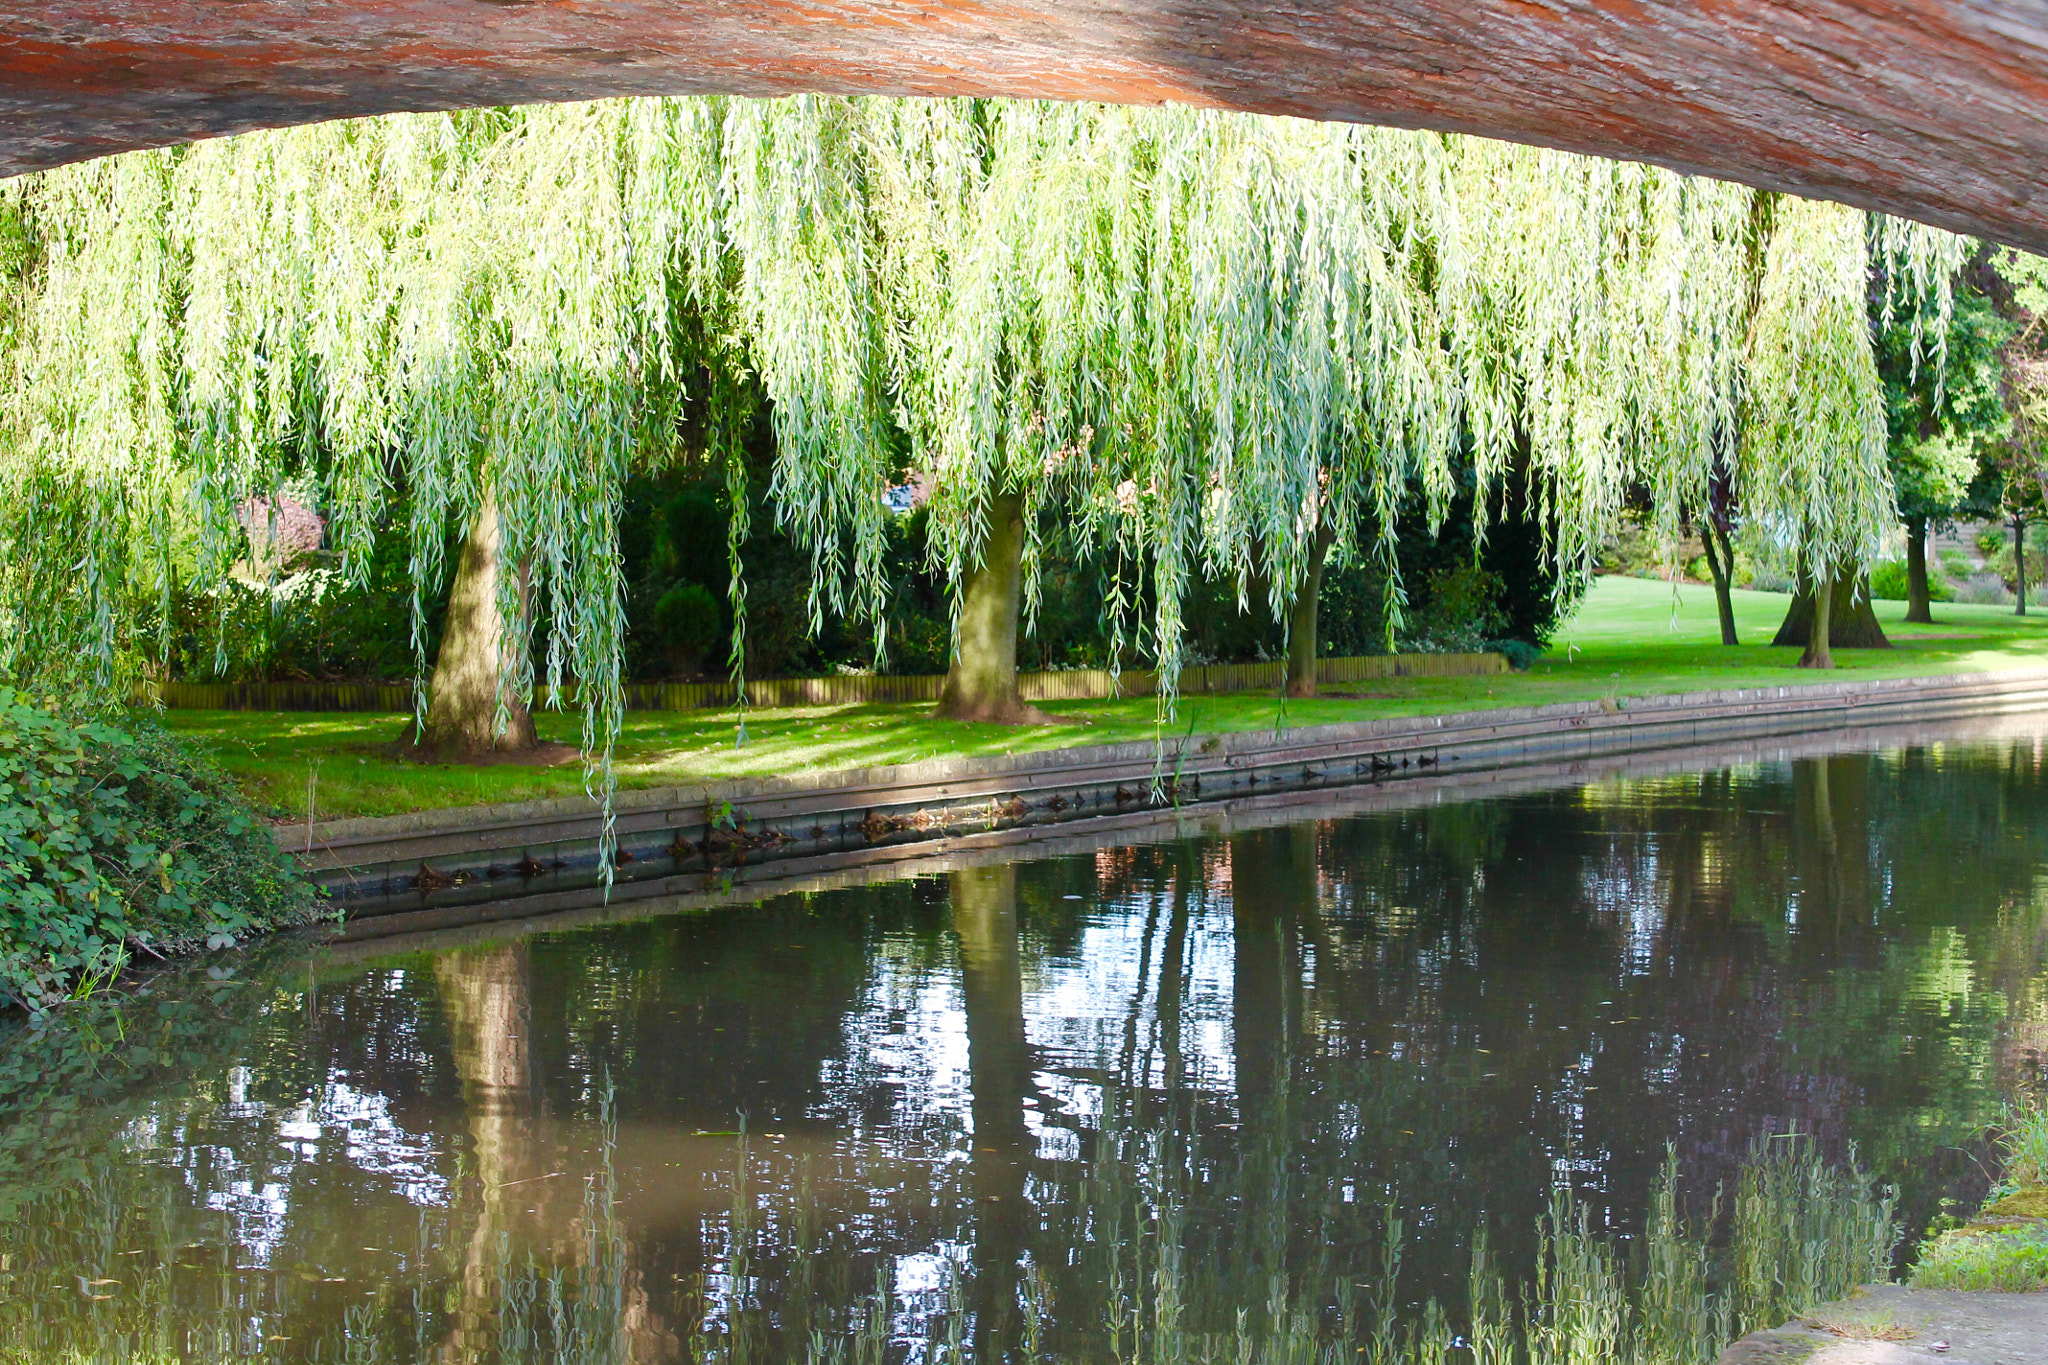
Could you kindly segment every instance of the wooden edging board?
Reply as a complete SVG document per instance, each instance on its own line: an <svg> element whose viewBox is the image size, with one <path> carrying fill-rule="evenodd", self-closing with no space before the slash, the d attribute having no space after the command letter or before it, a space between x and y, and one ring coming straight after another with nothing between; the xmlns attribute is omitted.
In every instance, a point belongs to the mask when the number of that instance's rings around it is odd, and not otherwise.
<svg viewBox="0 0 2048 1365"><path fill-rule="evenodd" d="M1190 818L1219 803L1286 794L1381 786L1483 771L1784 735L2017 713L2048 708L2048 669L1929 678L1826 682L1375 720L1358 723L1055 750L1015 756L956 758L795 778L751 779L619 793L612 810L618 853L611 899L667 896L754 882L770 871L882 865L928 856L953 842L999 836L1014 846L1070 826L1073 834ZM278 838L355 919L530 898L538 905L586 895L600 884L599 847L605 816L593 801L577 798L278 828Z"/></svg>

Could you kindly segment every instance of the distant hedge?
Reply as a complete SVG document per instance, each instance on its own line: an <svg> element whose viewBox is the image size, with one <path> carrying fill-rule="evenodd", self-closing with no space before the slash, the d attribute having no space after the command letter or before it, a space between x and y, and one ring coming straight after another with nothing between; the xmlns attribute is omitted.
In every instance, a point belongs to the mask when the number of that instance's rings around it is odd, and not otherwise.
<svg viewBox="0 0 2048 1365"><path fill-rule="evenodd" d="M316 894L224 774L150 720L113 721L70 715L0 686L0 1006L43 1010L112 979L137 951L166 955L208 947L227 948L250 933L308 921L318 914Z"/></svg>

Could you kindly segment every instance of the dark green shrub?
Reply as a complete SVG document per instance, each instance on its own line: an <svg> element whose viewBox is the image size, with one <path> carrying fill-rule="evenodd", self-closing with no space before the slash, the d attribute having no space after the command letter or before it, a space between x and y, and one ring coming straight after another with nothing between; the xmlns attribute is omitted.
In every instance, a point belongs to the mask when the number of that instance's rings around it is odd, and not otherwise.
<svg viewBox="0 0 2048 1365"><path fill-rule="evenodd" d="M1425 581L1420 597L1424 605L1408 617L1407 632L1419 648L1436 652L1475 652L1483 649L1485 639L1505 634L1510 623L1502 604L1507 588L1498 573L1466 560L1437 570Z"/></svg>
<svg viewBox="0 0 2048 1365"><path fill-rule="evenodd" d="M1482 650L1501 653L1505 656L1511 669L1517 672L1527 672L1544 652L1544 646L1518 639L1508 638L1484 640L1480 643Z"/></svg>
<svg viewBox="0 0 2048 1365"><path fill-rule="evenodd" d="M707 587L694 583L679 583L670 588L657 602L654 611L654 622L665 641L674 648L699 653L710 651L723 642L723 606Z"/></svg>
<svg viewBox="0 0 2048 1365"><path fill-rule="evenodd" d="M123 723L66 716L0 686L0 1004L42 1009L111 978L138 945L160 955L196 947L230 947L244 934L309 919L315 914L314 893L228 780L151 721Z"/></svg>
<svg viewBox="0 0 2048 1365"><path fill-rule="evenodd" d="M234 577L202 594L181 576L175 581L165 620L152 591L145 591L134 647L149 658L158 659L160 628L169 647L160 660L171 678L200 681L369 680L411 680L418 668L412 637L413 570L402 530L406 516L402 503L382 525L358 576L345 572L336 552L322 551L293 560L274 582ZM432 660L445 613L447 573L423 597L425 658ZM450 565L460 551L458 536L446 547Z"/></svg>
<svg viewBox="0 0 2048 1365"><path fill-rule="evenodd" d="M1909 599L1907 570L1903 560L1886 560L1877 562L1872 568L1870 578L1870 594L1873 599L1905 601ZM1954 600L1954 587L1939 573L1929 572L1929 596L1931 601L1944 602Z"/></svg>

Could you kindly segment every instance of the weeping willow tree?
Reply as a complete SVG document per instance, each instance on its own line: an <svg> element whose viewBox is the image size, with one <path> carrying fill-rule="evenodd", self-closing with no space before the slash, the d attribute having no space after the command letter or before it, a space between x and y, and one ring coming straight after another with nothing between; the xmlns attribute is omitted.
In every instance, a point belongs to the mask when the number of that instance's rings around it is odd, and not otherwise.
<svg viewBox="0 0 2048 1365"><path fill-rule="evenodd" d="M1182 596L1196 571L1264 584L1276 615L1302 604L1294 620L1311 665L1296 676L1313 690L1313 582L1332 547L1352 553L1357 508L1372 506L1390 555L1397 505L1412 474L1441 488L1455 435L1456 389L1442 350L1426 266L1444 153L1439 138L1201 111L1030 105L870 102L852 106L883 251L880 292L896 322L885 337L886 363L913 469L933 489L932 560L958 586L956 649L943 709L964 719L1029 719L1016 689L1015 638L1035 606L1035 567L1053 521L1079 545L1124 566L1107 606L1116 648L1142 638L1167 679L1179 671ZM814 544L831 545L841 528L828 521L806 525Z"/></svg>
<svg viewBox="0 0 2048 1365"><path fill-rule="evenodd" d="M1469 142L1460 202L1475 221L1471 299L1447 311L1471 336L1458 339L1476 431L1482 441L1527 441L1546 524L1560 530L1559 556L1590 553L1632 481L1649 491L1653 522L1669 544L1689 514L1720 519L1715 574L1725 641L1734 642L1727 592L1738 543L1759 561L1796 567L1804 588L1793 610L1811 609L1816 581L1827 584L1830 602L1855 601L1856 584L1890 526L1882 399L1867 309L1873 260L1884 268L1884 310L1931 300L1941 324L1927 362L1939 375L1953 280L1968 248L1964 238L1827 204L1623 164ZM1801 662L1828 667L1826 615L1820 616L1820 643Z"/></svg>
<svg viewBox="0 0 2048 1365"><path fill-rule="evenodd" d="M1802 667L1831 667L1834 615L1878 551L1874 505L1892 501L1891 479L1883 463L1886 435L1882 398L1868 334L1863 222L1831 207L1788 199L1778 204L1752 334L1763 341L1746 406L1745 445L1772 476L1747 480L1745 497L1750 517L1796 528L1798 595L1809 604L1804 641L1791 638L1798 605L1777 642L1803 644Z"/></svg>
<svg viewBox="0 0 2048 1365"><path fill-rule="evenodd" d="M530 744L535 683L577 696L593 779L601 787L621 715L618 497L629 468L688 456L723 463L733 481L734 672L743 698L745 475L737 437L764 394L775 424L772 506L813 557L812 618L883 615L884 487L911 476L933 489L929 556L954 587L956 642L945 710L978 720L1035 720L1017 693L1015 647L1036 606L1036 565L1050 534L1110 561L1112 638L1156 660L1170 717L1189 579L1222 574L1290 624L1293 689L1313 690L1315 590L1329 556L1391 555L1405 498L1438 516L1464 458L1477 477L1481 526L1517 478L1561 569L1588 568L1631 480L1647 482L1668 525L1735 447L1754 550L1834 574L1867 558L1888 516L1880 415L1862 310L1865 218L1843 208L1785 200L1763 217L1755 193L1647 168L1436 135L1171 108L804 97L627 101L360 120L131 155L24 178L5 187L9 401L0 469L0 671L113 696L164 641L173 590L217 586L249 549L239 510L293 481L317 485L345 571L360 578L395 505L411 561L423 674L426 600L452 572L451 609L416 728L420 740L456 755ZM1889 224L1878 231L1911 288L1946 291L1942 235Z"/></svg>
<svg viewBox="0 0 2048 1365"><path fill-rule="evenodd" d="M546 679L584 684L586 749L603 758L618 720L617 492L629 458L667 443L680 336L646 303L669 288L665 262L635 239L618 112L586 105L518 112L372 120L242 137L75 167L12 185L10 205L40 246L19 346L23 374L9 418L9 556L51 572L78 565L70 583L25 584L4 666L19 676L75 667L100 691L118 691L124 666L148 655L147 623L166 630L175 575L212 589L246 551L237 511L294 478L317 480L344 571L360 578L395 490L405 494L418 641L427 633L420 605L444 572L449 527L467 527L422 732L427 743L463 753L530 742L535 602L548 602Z"/></svg>

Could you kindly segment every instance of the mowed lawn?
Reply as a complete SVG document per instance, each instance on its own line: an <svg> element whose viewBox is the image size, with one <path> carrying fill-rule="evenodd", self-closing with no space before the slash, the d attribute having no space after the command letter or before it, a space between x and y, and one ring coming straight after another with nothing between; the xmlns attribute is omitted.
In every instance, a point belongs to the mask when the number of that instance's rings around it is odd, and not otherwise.
<svg viewBox="0 0 2048 1365"><path fill-rule="evenodd" d="M1888 650L1837 650L1833 676L1796 670L1797 650L1768 646L1789 600L1782 594L1738 592L1734 599L1743 646L1720 646L1711 589L1608 576L1597 580L1573 620L1559 630L1549 652L1526 673L1503 676L1375 680L1343 687L1362 695L1282 703L1269 693L1185 698L1170 735L1285 728L1484 708L1822 680L1910 676L2048 666L2048 617L2017 617L2009 607L1937 604L1933 626L1904 626L1904 603L1879 601L1875 608L1895 646ZM740 745L733 711L628 714L614 764L622 788L646 788L746 776L797 774L916 761L937 756L1001 754L1153 738L1158 731L1153 697L1046 704L1064 723L1023 729L936 721L927 705L867 705L752 711ZM165 723L208 747L262 808L279 819L316 819L398 814L417 810L575 795L584 789L582 765L478 767L400 762L393 746L410 719L399 715L168 711ZM541 714L543 738L579 744L581 719L571 713Z"/></svg>

